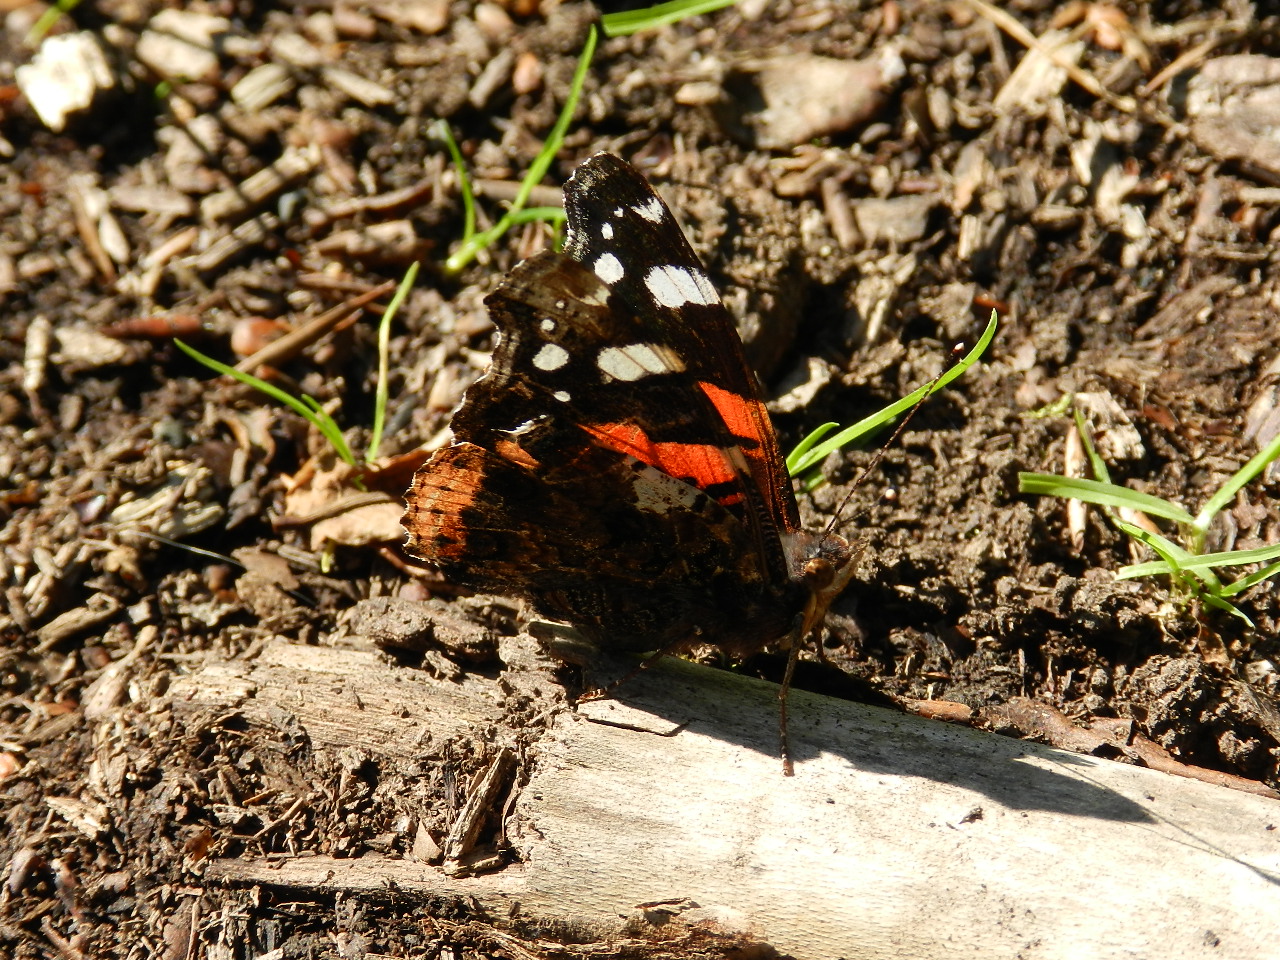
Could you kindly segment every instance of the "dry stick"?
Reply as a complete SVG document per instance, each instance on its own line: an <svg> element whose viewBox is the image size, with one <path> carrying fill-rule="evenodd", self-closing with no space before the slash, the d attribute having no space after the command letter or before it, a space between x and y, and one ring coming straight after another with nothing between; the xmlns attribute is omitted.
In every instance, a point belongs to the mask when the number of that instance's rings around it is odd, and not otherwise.
<svg viewBox="0 0 1280 960"><path fill-rule="evenodd" d="M388 280L363 294L336 306L310 321L302 327L274 341L236 365L236 371L251 373L261 366L274 366L294 355L305 347L316 341L358 310L396 288L396 282Z"/></svg>
<svg viewBox="0 0 1280 960"><path fill-rule="evenodd" d="M1090 74L1071 62L1058 51L1046 44L1024 27L1017 19L983 0L966 0L976 11L993 22L1018 42L1039 52L1065 71L1072 80L1091 94L1098 97L1117 109L1130 114L1136 110L1137 104L1133 98L1114 94L1107 90Z"/></svg>
<svg viewBox="0 0 1280 960"><path fill-rule="evenodd" d="M61 955L69 960L88 960L87 956L68 940L59 933L48 916L41 919L41 929L45 936L58 950Z"/></svg>
<svg viewBox="0 0 1280 960"><path fill-rule="evenodd" d="M304 219L309 227L316 229L336 220L355 217L365 213L383 213L402 207L413 207L426 202L435 190L435 179L428 177L406 187L370 197L347 198L304 214Z"/></svg>
<svg viewBox="0 0 1280 960"><path fill-rule="evenodd" d="M1150 96L1166 84L1171 78L1201 62L1217 47L1239 36L1242 30L1237 29L1222 31L1181 54L1142 86L1141 91L1144 96Z"/></svg>
<svg viewBox="0 0 1280 960"><path fill-rule="evenodd" d="M396 502L396 498L382 491L372 491L354 493L340 498L305 514L284 514L271 517L272 530L278 530L293 527L309 526L323 520L332 518L354 510L378 504Z"/></svg>
<svg viewBox="0 0 1280 960"><path fill-rule="evenodd" d="M515 200L521 190L521 184L514 181L479 178L472 182L476 194L493 200L510 202ZM527 206L560 206L563 201L563 196L560 188L548 186L535 186L529 193Z"/></svg>
<svg viewBox="0 0 1280 960"><path fill-rule="evenodd" d="M114 264L102 245L97 222L89 210L83 190L78 184L73 183L67 193L72 208L75 225L88 255L96 268L107 283L113 283L119 278Z"/></svg>
<svg viewBox="0 0 1280 960"><path fill-rule="evenodd" d="M359 295L365 293L368 289L368 280L356 277L339 277L322 271L297 273L293 278L295 285L299 288L322 291L328 293L346 295Z"/></svg>
<svg viewBox="0 0 1280 960"><path fill-rule="evenodd" d="M253 835L253 839L260 840L279 827L286 824L294 818L308 800L305 796L299 796L282 815L270 821L261 828L257 833Z"/></svg>

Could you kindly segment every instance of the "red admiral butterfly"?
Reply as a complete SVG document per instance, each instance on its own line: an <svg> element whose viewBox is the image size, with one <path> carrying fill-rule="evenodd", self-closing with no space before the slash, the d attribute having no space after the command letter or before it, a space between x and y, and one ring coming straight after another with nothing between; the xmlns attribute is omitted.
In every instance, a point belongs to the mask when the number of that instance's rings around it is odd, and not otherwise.
<svg viewBox="0 0 1280 960"><path fill-rule="evenodd" d="M748 367L735 326L672 214L640 174L619 158L601 153L582 164L565 186L567 237L563 253L544 252L522 261L485 301L501 333L488 372L469 389L451 424L456 438L417 471L407 496L407 552L438 567L451 582L482 592L525 598L540 615L569 623L602 648L673 653L698 644L713 644L732 655L746 655L778 641L794 645L817 625L852 573L851 548L839 535L801 531L795 496L755 376Z"/></svg>

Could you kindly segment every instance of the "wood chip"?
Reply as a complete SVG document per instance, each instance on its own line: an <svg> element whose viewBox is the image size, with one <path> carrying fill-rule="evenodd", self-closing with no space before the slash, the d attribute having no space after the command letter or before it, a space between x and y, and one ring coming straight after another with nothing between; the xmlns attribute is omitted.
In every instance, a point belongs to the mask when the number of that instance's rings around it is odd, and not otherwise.
<svg viewBox="0 0 1280 960"><path fill-rule="evenodd" d="M328 85L366 106L372 108L388 105L395 102L395 93L388 88L351 71L338 67L329 66L322 69L322 76Z"/></svg>
<svg viewBox="0 0 1280 960"><path fill-rule="evenodd" d="M757 144L764 148L790 148L818 137L839 133L870 119L883 104L887 90L901 77L905 69L900 57L891 50L874 59L849 61L817 56L788 56L775 58L742 76L753 78L765 108L744 118L755 130Z"/></svg>
<svg viewBox="0 0 1280 960"><path fill-rule="evenodd" d="M881 246L902 247L921 239L927 231L929 214L941 203L941 197L926 194L896 197L885 199L869 198L856 201L852 205L854 219L866 246L875 247Z"/></svg>
<svg viewBox="0 0 1280 960"><path fill-rule="evenodd" d="M232 188L206 197L200 204L201 215L205 220L214 221L228 219L260 205L273 196L284 191L306 177L318 164L320 158L318 150L306 148L288 148L273 163L249 177Z"/></svg>
<svg viewBox="0 0 1280 960"><path fill-rule="evenodd" d="M440 32L449 23L449 0L372 0L363 5L373 15L391 23L430 35Z"/></svg>
<svg viewBox="0 0 1280 960"><path fill-rule="evenodd" d="M1280 59L1259 54L1242 54L1211 60L1189 81L1187 91L1187 111L1192 120L1190 131L1192 139L1205 151L1221 159L1240 162L1245 168L1272 184L1280 184Z"/></svg>
<svg viewBox="0 0 1280 960"><path fill-rule="evenodd" d="M95 840L107 832L110 826L109 812L104 804L71 797L46 797L46 803L50 809L64 819L89 839Z"/></svg>
<svg viewBox="0 0 1280 960"><path fill-rule="evenodd" d="M296 85L292 75L287 67L278 63L268 63L257 66L246 74L231 88L230 97L239 106L248 111L260 111L291 92Z"/></svg>
<svg viewBox="0 0 1280 960"><path fill-rule="evenodd" d="M137 59L164 77L181 80L211 81L216 79L219 73L218 44L233 29L230 21L225 18L188 10L170 8L161 10L151 20L139 38L134 52Z"/></svg>
<svg viewBox="0 0 1280 960"><path fill-rule="evenodd" d="M14 73L17 85L42 123L55 132L62 132L71 114L87 109L100 93L115 87L115 78L96 36L88 31L47 38L31 62L18 67Z"/></svg>
<svg viewBox="0 0 1280 960"><path fill-rule="evenodd" d="M38 644L34 652L43 653L65 640L91 630L114 617L121 608L119 601L105 593L97 593L88 600L85 605L67 611L43 626L37 632Z"/></svg>

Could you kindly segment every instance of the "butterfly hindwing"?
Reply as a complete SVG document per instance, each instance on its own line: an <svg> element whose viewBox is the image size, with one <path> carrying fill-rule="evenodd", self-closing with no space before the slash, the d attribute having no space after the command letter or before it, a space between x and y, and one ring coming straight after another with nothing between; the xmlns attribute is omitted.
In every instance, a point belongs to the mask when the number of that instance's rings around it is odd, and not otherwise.
<svg viewBox="0 0 1280 960"><path fill-rule="evenodd" d="M598 445L575 427L543 416L504 436L490 450L466 441L441 449L416 476L408 496L409 553L431 559L451 582L475 589L530 599L541 615L575 623L593 640L620 649L673 649L693 641L715 643L730 651L758 646L761 628L774 636L787 626L770 622L786 606L773 594L775 581L754 561L749 531L711 496L640 461Z"/></svg>

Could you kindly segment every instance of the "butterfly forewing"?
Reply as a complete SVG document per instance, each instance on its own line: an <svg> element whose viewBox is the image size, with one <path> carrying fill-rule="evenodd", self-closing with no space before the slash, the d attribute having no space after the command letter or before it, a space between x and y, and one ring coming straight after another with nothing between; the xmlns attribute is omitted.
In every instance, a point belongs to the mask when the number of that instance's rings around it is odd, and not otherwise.
<svg viewBox="0 0 1280 960"><path fill-rule="evenodd" d="M686 406L695 395L705 398L719 424L719 445L736 452L751 508L765 512L771 525L786 531L798 528L798 513L756 378L746 365L739 336L732 320L672 214L643 177L621 159L602 153L581 164L564 188L568 230L564 252L600 277L618 302L618 310L632 314L645 339L641 346L660 345L666 353L676 355L694 390L682 394ZM683 437L663 435L653 440L682 442Z"/></svg>

